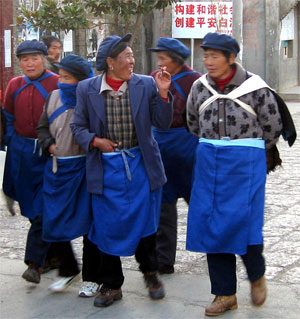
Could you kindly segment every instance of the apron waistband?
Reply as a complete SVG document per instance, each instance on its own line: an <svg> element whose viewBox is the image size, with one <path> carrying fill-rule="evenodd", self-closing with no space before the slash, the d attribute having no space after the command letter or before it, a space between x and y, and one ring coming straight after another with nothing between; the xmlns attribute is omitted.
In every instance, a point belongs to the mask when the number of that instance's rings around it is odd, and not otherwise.
<svg viewBox="0 0 300 319"><path fill-rule="evenodd" d="M137 147L132 148L128 150L121 150L116 148L115 151L116 152L102 153L103 156L114 156L119 155L121 154L125 167L127 177L130 182L132 179L132 178L131 174L130 169L126 155L131 156L129 157L133 158L136 156L130 151L134 151L139 149L138 145Z"/></svg>
<svg viewBox="0 0 300 319"><path fill-rule="evenodd" d="M216 146L237 146L254 147L258 148L265 149L265 141L261 139L250 138L240 139L236 139L232 140L228 139L222 139L218 140L201 138L199 139L199 143L207 143L212 144Z"/></svg>

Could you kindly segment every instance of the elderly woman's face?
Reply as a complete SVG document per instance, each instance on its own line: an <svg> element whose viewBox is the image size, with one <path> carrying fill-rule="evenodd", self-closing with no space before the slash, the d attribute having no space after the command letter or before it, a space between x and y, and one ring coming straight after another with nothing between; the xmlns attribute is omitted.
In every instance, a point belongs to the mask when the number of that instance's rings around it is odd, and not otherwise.
<svg viewBox="0 0 300 319"><path fill-rule="evenodd" d="M170 73L172 76L178 73L182 68L182 66L178 63L172 60L172 58L164 51L158 51L157 54L157 64L160 69L163 67L166 67L166 71Z"/></svg>
<svg viewBox="0 0 300 319"><path fill-rule="evenodd" d="M134 56L131 48L127 47L125 50L120 53L115 59L109 58L109 61L108 76L114 79L119 80L126 81L130 80L133 70L135 62Z"/></svg>

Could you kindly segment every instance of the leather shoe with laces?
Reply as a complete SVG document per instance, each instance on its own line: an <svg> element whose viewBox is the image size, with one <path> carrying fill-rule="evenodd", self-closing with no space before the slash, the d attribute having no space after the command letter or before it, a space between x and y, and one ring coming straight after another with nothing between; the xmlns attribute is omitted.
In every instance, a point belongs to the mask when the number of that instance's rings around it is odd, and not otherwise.
<svg viewBox="0 0 300 319"><path fill-rule="evenodd" d="M267 296L267 290L266 285L265 276L262 276L260 279L255 281L251 283L251 297L253 305L257 306L261 306L265 301Z"/></svg>
<svg viewBox="0 0 300 319"><path fill-rule="evenodd" d="M148 289L149 295L151 299L156 300L161 299L165 297L165 293L163 284L162 283L158 278L157 276L157 272L148 272L144 274L144 278L146 285Z"/></svg>
<svg viewBox="0 0 300 319"><path fill-rule="evenodd" d="M221 315L228 310L233 310L238 308L236 295L233 295L229 296L216 296L213 302L206 308L205 313L206 316L217 316Z"/></svg>
<svg viewBox="0 0 300 319"><path fill-rule="evenodd" d="M109 306L114 303L114 301L120 300L122 297L122 292L121 288L117 289L112 289L105 287L102 286L100 289L99 293L96 296L94 302L94 306L99 307L105 307Z"/></svg>

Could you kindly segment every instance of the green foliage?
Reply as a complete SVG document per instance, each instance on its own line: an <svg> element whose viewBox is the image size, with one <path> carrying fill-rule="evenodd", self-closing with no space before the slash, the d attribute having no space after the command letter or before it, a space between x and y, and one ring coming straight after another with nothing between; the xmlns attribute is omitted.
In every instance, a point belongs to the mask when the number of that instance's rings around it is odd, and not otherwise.
<svg viewBox="0 0 300 319"><path fill-rule="evenodd" d="M114 31L118 32L120 24L126 32L131 31L134 38L142 20L142 15L148 14L155 9L161 10L175 2L180 2L180 0L99 0L65 0L59 5L57 0L42 0L41 4L37 10L31 11L23 7L21 8L21 12L17 19L18 25L30 23L35 29L40 28L41 31L51 32L56 32L63 31L67 32L78 28L88 28L88 16L98 17L101 18L106 15L113 15L113 21Z"/></svg>
<svg viewBox="0 0 300 319"><path fill-rule="evenodd" d="M42 0L40 5L37 10L31 11L25 8L26 7L21 7L21 12L17 19L17 24L21 25L24 24L28 24L32 25L34 29L38 29L38 28L42 31L46 31L46 33L53 32L59 33L60 31L64 31L66 33L71 30L74 30L78 28L87 28L88 26L87 13L84 7L84 0L63 0L60 6L57 0Z"/></svg>

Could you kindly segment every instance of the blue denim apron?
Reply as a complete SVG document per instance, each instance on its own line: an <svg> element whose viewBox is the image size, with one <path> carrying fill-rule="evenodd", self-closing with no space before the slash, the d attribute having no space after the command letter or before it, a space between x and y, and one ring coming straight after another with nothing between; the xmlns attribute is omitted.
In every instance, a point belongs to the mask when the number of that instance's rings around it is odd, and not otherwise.
<svg viewBox="0 0 300 319"><path fill-rule="evenodd" d="M196 161L194 169L194 180L188 214L187 237L186 247L188 250L209 253L229 253L242 255L246 253L248 245L262 244L263 240L262 230L263 226L265 192L266 172L266 162L264 141L259 139L223 140L213 140L201 139L196 151Z"/></svg>
<svg viewBox="0 0 300 319"><path fill-rule="evenodd" d="M44 208L43 213L43 239L46 241L69 241L84 235L88 234L90 229L92 220L91 201L91 196L87 191L85 168L86 160L86 155L80 155L69 157L56 157L57 165L57 171L53 174L53 163L52 158L48 159L45 170L43 189Z"/></svg>
<svg viewBox="0 0 300 319"><path fill-rule="evenodd" d="M134 254L141 238L149 236L157 231L160 213L161 197L161 188L151 192L148 177L145 170L141 153L138 147L127 150L111 153L102 153L102 161L104 169L103 186L103 195L92 194L93 225L89 234L89 239L102 251L108 254L118 256L130 256Z"/></svg>
<svg viewBox="0 0 300 319"><path fill-rule="evenodd" d="M162 202L166 203L171 202L179 198L189 198L191 193L194 158L195 151L198 144L198 138L192 134L184 127L172 128L168 130L160 130L156 128L153 128L153 133L155 138L158 143L167 178L167 182L163 187L163 193Z"/></svg>
<svg viewBox="0 0 300 319"><path fill-rule="evenodd" d="M45 156L40 155L40 150L37 139L27 138L14 133L11 137L7 152L4 175L3 186L4 193L8 196L19 202L22 215L30 219L34 219L37 216L42 215L43 204L42 195L42 187L45 164L47 159Z"/></svg>

